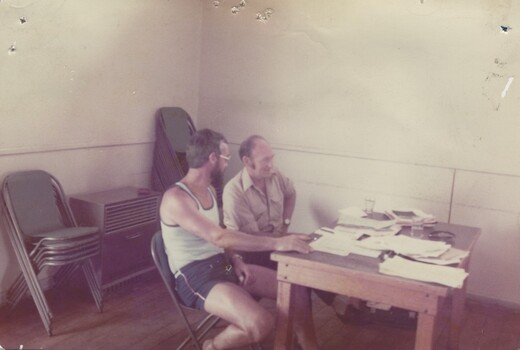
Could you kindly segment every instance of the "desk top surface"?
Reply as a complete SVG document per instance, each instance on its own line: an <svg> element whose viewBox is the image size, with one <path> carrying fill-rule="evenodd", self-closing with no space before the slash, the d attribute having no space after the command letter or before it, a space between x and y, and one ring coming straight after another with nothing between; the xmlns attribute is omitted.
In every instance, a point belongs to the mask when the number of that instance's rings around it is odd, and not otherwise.
<svg viewBox="0 0 520 350"><path fill-rule="evenodd" d="M297 263L298 260L307 261L313 261L326 264L350 269L363 272L379 274L379 259L355 254L350 254L347 256L341 256L323 252L315 251L308 254L302 254L294 252L274 252L271 256L272 260L280 262L286 262ZM435 230L442 230L452 232L456 235L450 243L456 248L463 250L470 251L470 254L480 234L480 228L444 223L438 223L434 226L425 228L426 234ZM404 227L400 234L408 234L409 228Z"/></svg>

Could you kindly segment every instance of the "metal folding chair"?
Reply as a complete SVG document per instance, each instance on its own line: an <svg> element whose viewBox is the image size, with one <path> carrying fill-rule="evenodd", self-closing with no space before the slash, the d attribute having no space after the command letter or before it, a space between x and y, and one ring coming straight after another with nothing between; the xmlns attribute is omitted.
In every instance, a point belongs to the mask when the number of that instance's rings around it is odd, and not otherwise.
<svg viewBox="0 0 520 350"><path fill-rule="evenodd" d="M38 279L39 274L47 267L54 266L60 267L53 276L56 282L54 286L60 286L78 268L82 269L91 293L100 312L102 311L102 294L92 261L100 253L101 243L101 236L97 227L79 227L76 222L69 207L60 184L52 175L40 170L12 173L4 179L2 191L2 206L5 230L9 236L21 268L21 273L8 291L7 300L12 310L29 290L48 334L52 336L52 324L53 316Z"/></svg>
<svg viewBox="0 0 520 350"><path fill-rule="evenodd" d="M156 141L154 150L153 167L153 186L156 191L163 192L180 179L188 172L188 166L185 157L186 147L191 136L196 130L193 121L187 112L181 108L177 107L164 107L159 110L156 121Z"/></svg>
<svg viewBox="0 0 520 350"><path fill-rule="evenodd" d="M202 350L201 342L205 336L221 319L213 314L207 314L202 320L195 324L190 324L186 315L185 310L195 310L199 312L204 312L199 310L188 307L183 304L180 299L175 288L175 278L172 273L169 266L161 231L154 233L151 242L151 251L154 262L165 285L183 322L189 334L184 340L175 350L181 350L191 341L193 346L198 350ZM260 344L254 344L250 346L250 350L262 350Z"/></svg>
<svg viewBox="0 0 520 350"><path fill-rule="evenodd" d="M165 250L161 232L159 231L152 237L151 244L151 251L153 259L163 281L171 297L184 325L189 334L187 338L175 349L179 350L182 349L191 341L197 350L202 350L201 341L204 337L221 319L216 316L209 314L205 317L197 324L193 325L188 321L185 310L195 310L182 304L175 288L175 278L170 269L167 256Z"/></svg>
<svg viewBox="0 0 520 350"><path fill-rule="evenodd" d="M162 193L171 186L181 179L188 172L188 165L186 159L186 148L191 136L195 133L196 129L192 119L186 111L179 107L164 107L159 110L156 121L156 140L154 148L153 166L152 173L152 185L154 190ZM213 184L217 193L217 205L222 208L222 198L223 184L216 181Z"/></svg>

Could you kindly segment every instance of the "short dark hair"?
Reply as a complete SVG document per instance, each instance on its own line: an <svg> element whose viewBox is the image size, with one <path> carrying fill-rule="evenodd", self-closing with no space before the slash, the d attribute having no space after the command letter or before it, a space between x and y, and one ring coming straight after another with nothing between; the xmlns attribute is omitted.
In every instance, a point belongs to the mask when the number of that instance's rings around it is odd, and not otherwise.
<svg viewBox="0 0 520 350"><path fill-rule="evenodd" d="M186 151L186 158L190 168L200 168L207 162L210 154L214 152L219 155L221 154L220 147L221 142L227 143L226 139L221 133L208 129L202 129L195 132L188 143Z"/></svg>
<svg viewBox="0 0 520 350"><path fill-rule="evenodd" d="M254 147L257 140L264 140L265 142L265 138L259 135L251 135L241 143L239 150L239 156L242 161L243 156L251 157L251 152Z"/></svg>

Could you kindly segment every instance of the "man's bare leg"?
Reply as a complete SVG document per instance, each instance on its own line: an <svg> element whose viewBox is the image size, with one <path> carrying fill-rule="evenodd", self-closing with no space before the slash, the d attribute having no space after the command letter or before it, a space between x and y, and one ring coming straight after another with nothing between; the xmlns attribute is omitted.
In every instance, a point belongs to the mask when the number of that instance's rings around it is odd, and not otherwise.
<svg viewBox="0 0 520 350"><path fill-rule="evenodd" d="M254 283L242 287L228 283L218 284L212 289L206 299L205 310L224 319L231 324L213 339L205 341L203 350L224 349L242 346L261 341L272 331L274 321L270 313L251 297L250 294L255 296L276 299L277 287L276 272L260 266L251 265L255 279ZM295 332L301 346L306 350L312 350L319 349L314 329L309 290L303 287L295 287Z"/></svg>
<svg viewBox="0 0 520 350"><path fill-rule="evenodd" d="M272 331L274 323L272 315L253 299L250 294L241 287L230 283L220 283L213 287L207 297L205 303L205 310L229 322L231 324L210 341L204 342L204 349L219 349L217 350L239 347L260 341L264 338Z"/></svg>

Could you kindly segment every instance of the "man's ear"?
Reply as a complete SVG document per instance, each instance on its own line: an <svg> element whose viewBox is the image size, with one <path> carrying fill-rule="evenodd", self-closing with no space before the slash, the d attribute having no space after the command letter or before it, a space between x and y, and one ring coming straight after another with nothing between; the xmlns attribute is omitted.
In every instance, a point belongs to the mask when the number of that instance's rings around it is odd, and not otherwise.
<svg viewBox="0 0 520 350"><path fill-rule="evenodd" d="M219 158L219 156L215 153L217 152L212 152L209 156L209 158L208 158L211 163L215 163L218 162Z"/></svg>
<svg viewBox="0 0 520 350"><path fill-rule="evenodd" d="M241 160L242 160L243 165L247 166L251 166L252 162L250 158L247 156L243 156Z"/></svg>

